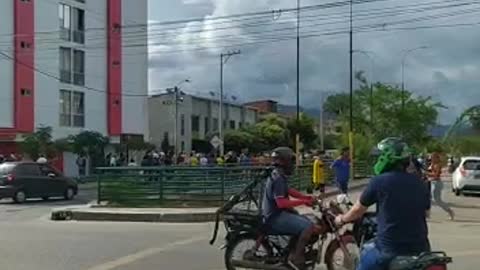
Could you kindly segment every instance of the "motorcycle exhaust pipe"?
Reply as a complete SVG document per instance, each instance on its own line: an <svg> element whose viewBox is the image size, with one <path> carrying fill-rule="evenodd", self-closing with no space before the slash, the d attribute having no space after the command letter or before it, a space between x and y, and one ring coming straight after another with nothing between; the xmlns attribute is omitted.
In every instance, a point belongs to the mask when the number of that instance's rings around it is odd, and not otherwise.
<svg viewBox="0 0 480 270"><path fill-rule="evenodd" d="M290 269L285 266L280 266L265 264L257 262L248 261L244 260L232 260L231 263L234 267L245 268L249 269L268 270L288 270Z"/></svg>

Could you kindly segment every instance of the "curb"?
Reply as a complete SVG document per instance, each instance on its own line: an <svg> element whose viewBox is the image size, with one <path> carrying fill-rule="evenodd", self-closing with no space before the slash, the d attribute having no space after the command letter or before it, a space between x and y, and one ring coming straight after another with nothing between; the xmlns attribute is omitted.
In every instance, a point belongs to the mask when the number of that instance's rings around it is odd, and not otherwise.
<svg viewBox="0 0 480 270"><path fill-rule="evenodd" d="M51 214L51 220L56 221L68 221L72 220L81 221L100 221L123 222L142 222L165 223L194 223L213 222L216 218L216 212L177 213L163 213L153 212L149 213L117 212L89 211L89 208L78 209L70 208L65 209L61 209L53 210ZM324 193L326 197L333 197L341 193L337 190ZM350 190L354 191L364 187L368 184L366 183L355 185L350 187Z"/></svg>
<svg viewBox="0 0 480 270"><path fill-rule="evenodd" d="M51 213L51 220L56 221L67 221L71 220L82 221L101 221L124 222L149 222L172 223L189 223L210 222L215 220L216 213L212 212L208 213L173 213L169 214L155 213L122 213L84 211L64 209L66 210L56 210Z"/></svg>

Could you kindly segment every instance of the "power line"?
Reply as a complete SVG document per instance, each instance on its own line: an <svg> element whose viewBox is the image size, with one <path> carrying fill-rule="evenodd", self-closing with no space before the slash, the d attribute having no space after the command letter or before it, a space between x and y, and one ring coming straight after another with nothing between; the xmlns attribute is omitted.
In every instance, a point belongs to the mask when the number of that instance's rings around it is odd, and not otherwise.
<svg viewBox="0 0 480 270"><path fill-rule="evenodd" d="M289 30L294 30L293 27L288 27L286 28L281 28L251 32L243 33L248 36L249 34L248 39L252 40L265 38L266 39L274 39L278 37L278 35L272 36L266 36L265 33L274 33L283 32ZM441 18L449 16L458 15L462 15L479 11L478 7L477 9L470 9L460 10L456 11L456 12L429 16L425 17L405 20L400 22L410 23L416 21L421 21L427 19L434 19ZM238 39L239 37L235 35L225 35L221 36L202 38L198 38L193 41L189 42L189 45L195 45L202 42L209 41L213 42L216 41L225 41L225 39ZM169 43L162 42L158 43L151 43L129 44L123 47L126 48L141 47L157 45L173 45L176 43ZM379 23L370 25L361 25L360 27L365 27L369 28L372 27L384 27L393 24L398 24L399 22L383 22ZM304 25L305 28L309 27L327 25L331 23L320 23L318 24L312 24ZM90 47L86 47L84 48L90 50L95 49L100 49L107 48L104 46L94 46ZM55 48L50 48L53 50L59 50L56 46ZM442 6L441 8L450 7L448 6ZM390 13L384 16L390 16ZM43 51L49 50L48 48ZM259 35L258 37L253 35ZM39 51L38 47L36 51Z"/></svg>

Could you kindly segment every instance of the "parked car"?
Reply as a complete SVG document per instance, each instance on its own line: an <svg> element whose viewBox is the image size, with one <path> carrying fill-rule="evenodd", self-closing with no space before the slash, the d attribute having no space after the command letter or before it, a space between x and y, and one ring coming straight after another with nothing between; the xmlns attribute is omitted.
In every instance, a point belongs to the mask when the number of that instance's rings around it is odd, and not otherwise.
<svg viewBox="0 0 480 270"><path fill-rule="evenodd" d="M31 162L8 162L0 165L0 198L12 198L15 202L20 203L24 202L27 198L42 198L47 201L50 197L63 197L67 200L71 200L78 194L78 186L75 181L65 176L52 167L47 164L42 164Z"/></svg>
<svg viewBox="0 0 480 270"><path fill-rule="evenodd" d="M455 170L452 175L452 191L458 196L464 193L480 193L480 157L475 157L462 157L459 166Z"/></svg>

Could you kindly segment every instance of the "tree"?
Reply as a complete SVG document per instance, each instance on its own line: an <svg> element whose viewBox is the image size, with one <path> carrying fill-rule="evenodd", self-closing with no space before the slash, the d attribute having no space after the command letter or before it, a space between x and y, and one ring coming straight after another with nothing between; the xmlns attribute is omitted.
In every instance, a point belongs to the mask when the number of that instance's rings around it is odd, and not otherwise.
<svg viewBox="0 0 480 270"><path fill-rule="evenodd" d="M255 139L254 135L249 132L240 130L229 130L225 132L224 137L226 149L232 150L238 152L245 148L251 148L251 147L254 143Z"/></svg>
<svg viewBox="0 0 480 270"><path fill-rule="evenodd" d="M255 136L256 140L253 144L257 143L262 150L268 150L282 145L285 146L291 146L290 135L289 131L286 126L286 121L277 116L271 116L253 126L252 134Z"/></svg>
<svg viewBox="0 0 480 270"><path fill-rule="evenodd" d="M52 136L52 129L53 128L49 127L42 126L37 128L35 132L30 134L24 135L23 140L20 144L23 153L27 154L32 160L36 160L41 154L50 159L54 158L58 153L68 150L68 142L64 139L53 141Z"/></svg>
<svg viewBox="0 0 480 270"><path fill-rule="evenodd" d="M360 89L355 90L353 98L354 105L353 110L353 121L355 133L372 138L376 141L389 136L401 136L411 144L421 144L428 140L428 129L435 124L438 114L438 110L445 107L442 104L435 102L429 97L416 97L406 90L405 99L405 109L402 111L402 92L398 87L380 83L376 83L373 88L373 119L370 119L371 93L371 89L359 73L359 78L362 83ZM325 106L326 110L337 114L339 120L344 123L344 131L348 131L349 113L349 95L341 93L328 97Z"/></svg>
<svg viewBox="0 0 480 270"><path fill-rule="evenodd" d="M314 127L315 123L313 119L302 113L298 122L296 118L289 119L287 122L287 128L289 131L290 136L291 134L291 139L295 139L294 137L297 133L300 134L300 139L303 144L305 148L313 148L317 142L318 135L315 132ZM294 145L293 141L290 145Z"/></svg>
<svg viewBox="0 0 480 270"><path fill-rule="evenodd" d="M105 165L104 158L104 149L109 143L109 139L98 132L92 131L83 131L78 134L69 137L72 144L72 149L75 154L87 156L91 161L91 166L96 166Z"/></svg>

